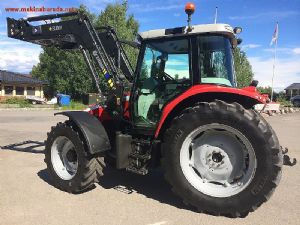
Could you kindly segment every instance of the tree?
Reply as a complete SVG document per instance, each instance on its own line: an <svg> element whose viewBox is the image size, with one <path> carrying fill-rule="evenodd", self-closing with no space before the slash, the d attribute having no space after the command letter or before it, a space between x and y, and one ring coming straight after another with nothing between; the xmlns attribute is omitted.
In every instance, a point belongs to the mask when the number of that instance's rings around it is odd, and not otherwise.
<svg viewBox="0 0 300 225"><path fill-rule="evenodd" d="M82 56L80 52L76 51L63 51L53 47L45 47L40 55L40 62L35 66L33 68L31 73L33 76L43 80L47 80L48 84L45 88L45 93L46 97L51 97L57 92L69 94L76 99L80 99L83 94L89 92L94 89L91 77L89 76L87 67Z"/></svg>
<svg viewBox="0 0 300 225"><path fill-rule="evenodd" d="M273 89L269 86L265 87L257 87L257 90L262 94L269 94L267 95L271 96L272 90Z"/></svg>
<svg viewBox="0 0 300 225"><path fill-rule="evenodd" d="M286 95L284 91L280 91L280 92L273 91L273 99L274 101L278 101L282 102L286 100ZM271 98L272 88L269 86L265 87L257 87L257 90L262 94L268 94L269 98L270 96Z"/></svg>
<svg viewBox="0 0 300 225"><path fill-rule="evenodd" d="M49 97L53 96L55 92L70 94L72 98L79 99L86 93L91 92L95 92L96 90L89 71L79 50L66 51L51 47L44 47L42 52L39 57L41 61L35 66L34 66L31 72L32 76L41 79L48 81L48 85L45 89L45 95ZM109 4L103 12L98 16L95 15L89 12L85 6L81 5L79 10L87 14L90 19L95 26L104 26L109 25L114 27L118 35L121 39L133 40L138 30L138 24L132 15L126 16L127 10L127 3L126 1L122 3ZM136 50L133 50L126 46L125 50L128 55L131 62L135 65L137 55Z"/></svg>
<svg viewBox="0 0 300 225"><path fill-rule="evenodd" d="M118 4L109 4L96 20L96 26L110 26L114 28L119 38L125 40L134 41L138 32L139 26L138 22L135 20L133 15L129 15L127 18L128 5L127 1L122 2L124 3ZM134 69L136 63L138 54L138 50L134 48L127 45L123 46L130 61Z"/></svg>
<svg viewBox="0 0 300 225"><path fill-rule="evenodd" d="M247 58L246 53L243 51L238 47L234 49L234 62L236 75L237 79L237 83L238 87L243 87L248 86L251 82L253 78L253 74L251 65Z"/></svg>

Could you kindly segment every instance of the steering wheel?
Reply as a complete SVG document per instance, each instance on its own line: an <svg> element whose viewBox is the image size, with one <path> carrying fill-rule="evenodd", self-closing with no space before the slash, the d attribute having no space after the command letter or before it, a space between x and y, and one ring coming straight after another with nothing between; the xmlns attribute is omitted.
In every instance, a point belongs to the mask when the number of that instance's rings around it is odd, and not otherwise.
<svg viewBox="0 0 300 225"><path fill-rule="evenodd" d="M165 72L163 72L162 77L163 78L165 79L162 81L175 81L177 80Z"/></svg>

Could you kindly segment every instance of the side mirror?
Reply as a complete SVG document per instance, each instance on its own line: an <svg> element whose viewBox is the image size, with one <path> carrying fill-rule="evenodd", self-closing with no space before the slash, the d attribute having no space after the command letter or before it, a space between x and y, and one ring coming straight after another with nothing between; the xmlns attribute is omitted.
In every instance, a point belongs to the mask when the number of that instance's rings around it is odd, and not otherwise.
<svg viewBox="0 0 300 225"><path fill-rule="evenodd" d="M257 87L257 86L259 82L256 80L252 80L252 81L249 86Z"/></svg>
<svg viewBox="0 0 300 225"><path fill-rule="evenodd" d="M240 27L235 27L233 30L234 33L236 34L240 34L242 32L242 28Z"/></svg>

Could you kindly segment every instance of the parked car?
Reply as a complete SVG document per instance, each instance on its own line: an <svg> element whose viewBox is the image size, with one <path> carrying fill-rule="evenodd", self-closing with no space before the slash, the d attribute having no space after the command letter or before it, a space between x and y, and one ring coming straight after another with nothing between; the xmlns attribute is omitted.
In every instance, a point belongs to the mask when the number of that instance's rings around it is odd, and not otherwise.
<svg viewBox="0 0 300 225"><path fill-rule="evenodd" d="M300 107L300 95L297 95L291 98L291 100L292 104L296 107Z"/></svg>
<svg viewBox="0 0 300 225"><path fill-rule="evenodd" d="M26 97L26 101L27 100L33 104L45 104L45 102L46 102L44 98L42 98L35 96L31 95L27 95Z"/></svg>

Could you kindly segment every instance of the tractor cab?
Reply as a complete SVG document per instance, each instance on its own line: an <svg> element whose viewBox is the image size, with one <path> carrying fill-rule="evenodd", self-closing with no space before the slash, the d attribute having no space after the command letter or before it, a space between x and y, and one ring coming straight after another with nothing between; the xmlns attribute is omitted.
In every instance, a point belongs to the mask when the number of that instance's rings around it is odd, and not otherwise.
<svg viewBox="0 0 300 225"><path fill-rule="evenodd" d="M189 28L189 26L169 29L165 29L153 30L140 33L141 49L136 74L136 80L134 88L133 103L134 107L133 112L135 125L140 126L155 127L160 118L162 109L168 102L180 94L188 90L191 86L208 84L229 87L236 87L236 80L234 72L232 50L237 44L237 40L233 28L226 24L209 24L205 25L196 25Z"/></svg>

